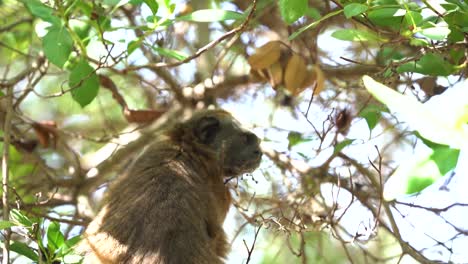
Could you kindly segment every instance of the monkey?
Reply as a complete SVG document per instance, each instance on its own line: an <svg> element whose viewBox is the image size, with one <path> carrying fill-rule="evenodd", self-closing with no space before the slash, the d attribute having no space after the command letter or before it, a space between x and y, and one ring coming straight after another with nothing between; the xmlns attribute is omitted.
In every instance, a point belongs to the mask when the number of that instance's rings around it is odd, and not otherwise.
<svg viewBox="0 0 468 264"><path fill-rule="evenodd" d="M188 121L178 123L165 131L138 156L128 170L115 180L108 189L103 207L85 231L80 250L84 255L84 263L175 264L216 264L224 262L230 246L222 226L231 204L231 195L225 183L226 177L234 177L251 172L259 166L262 155L259 145L261 140L253 133L241 127L238 121L228 112L220 109L197 111Z"/></svg>

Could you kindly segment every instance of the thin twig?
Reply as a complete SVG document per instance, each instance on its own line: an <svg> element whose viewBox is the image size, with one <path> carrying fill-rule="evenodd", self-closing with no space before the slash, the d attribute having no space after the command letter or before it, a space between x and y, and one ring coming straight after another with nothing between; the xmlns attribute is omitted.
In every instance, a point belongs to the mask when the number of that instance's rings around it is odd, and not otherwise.
<svg viewBox="0 0 468 264"><path fill-rule="evenodd" d="M246 263L247 264L250 262L251 258L251 256L253 252L256 242L260 229L261 231L262 225L263 224L260 224L257 229L254 238L254 240L250 248L250 250L246 243L245 238L243 241L248 253L248 255Z"/></svg>
<svg viewBox="0 0 468 264"><path fill-rule="evenodd" d="M3 220L8 221L9 219L9 213L10 209L8 195L9 197L9 151L11 135L10 133L12 116L13 108L13 85L6 88L7 92L5 99L5 110L6 112L3 127L3 146L2 169L2 186L3 192L2 196L3 208ZM10 255L9 252L9 246L11 234L11 229L7 228L4 231L3 256L3 263L10 263L9 260Z"/></svg>
<svg viewBox="0 0 468 264"><path fill-rule="evenodd" d="M228 38L245 30L245 29L252 18L256 10L257 0L253 0L252 7L246 19L242 24L235 28L227 32L218 38L212 41L206 45L197 50L195 53L188 57L183 60L175 62L169 63L162 62L149 65L144 65L132 67L131 66L128 70L132 71L137 70L144 68L155 69L165 67L175 67L187 63L196 58L200 56L224 40Z"/></svg>

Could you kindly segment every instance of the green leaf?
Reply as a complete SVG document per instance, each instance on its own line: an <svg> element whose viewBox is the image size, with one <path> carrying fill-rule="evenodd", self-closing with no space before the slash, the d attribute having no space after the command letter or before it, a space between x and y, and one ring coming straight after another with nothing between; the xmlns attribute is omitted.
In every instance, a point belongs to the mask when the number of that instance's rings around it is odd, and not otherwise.
<svg viewBox="0 0 468 264"><path fill-rule="evenodd" d="M437 76L447 76L453 73L456 69L455 67L445 60L438 54L432 53L427 53L418 60L410 62L400 65L397 69L397 73L410 72L414 72L428 75Z"/></svg>
<svg viewBox="0 0 468 264"><path fill-rule="evenodd" d="M158 3L154 0L143 0L144 3L149 7L153 14L154 15L156 15L157 11L158 11L159 7Z"/></svg>
<svg viewBox="0 0 468 264"><path fill-rule="evenodd" d="M320 19L321 17L319 10L317 8L309 7L310 8L306 8L308 9L306 10L304 15L305 15L316 20Z"/></svg>
<svg viewBox="0 0 468 264"><path fill-rule="evenodd" d="M410 39L410 45L415 46L420 46L427 47L431 44L425 39L411 38Z"/></svg>
<svg viewBox="0 0 468 264"><path fill-rule="evenodd" d="M374 33L369 31L365 31L354 29L341 29L334 32L333 32L331 36L335 38L340 40L351 41L363 41L361 42L370 41L375 41L384 40Z"/></svg>
<svg viewBox="0 0 468 264"><path fill-rule="evenodd" d="M304 138L301 133L293 131L292 131L288 133L288 138L287 136L288 142L288 149L292 149L290 148L292 147L299 144L312 141L312 139L310 138Z"/></svg>
<svg viewBox="0 0 468 264"><path fill-rule="evenodd" d="M78 236L75 236L66 240L63 246L64 249L67 250L72 248L78 243L81 241L82 237L81 235L76 235Z"/></svg>
<svg viewBox="0 0 468 264"><path fill-rule="evenodd" d="M311 23L308 25L302 27L292 34L291 35L288 39L288 40L292 40L301 34L305 31L315 27L322 22L327 19L334 16L339 14L344 11L341 9L339 9L335 11L327 14L320 19Z"/></svg>
<svg viewBox="0 0 468 264"><path fill-rule="evenodd" d="M356 3L352 3L347 5L344 7L344 14L348 19L355 16L364 13L366 10L367 12L368 7L367 5Z"/></svg>
<svg viewBox="0 0 468 264"><path fill-rule="evenodd" d="M333 154L336 154L340 152L347 146L354 142L355 139L346 139L336 144L334 148Z"/></svg>
<svg viewBox="0 0 468 264"><path fill-rule="evenodd" d="M451 31L448 27L429 27L431 28L426 28L421 30L420 33L430 39L435 40L443 40L447 38Z"/></svg>
<svg viewBox="0 0 468 264"><path fill-rule="evenodd" d="M127 52L129 56L134 51L140 46L142 41L141 39L137 39L137 40L130 41L127 46Z"/></svg>
<svg viewBox="0 0 468 264"><path fill-rule="evenodd" d="M177 17L176 20L179 21L205 22L213 22L229 20L240 20L245 18L244 14L233 11L222 10L216 9L205 9L201 10L198 10L190 14L183 16Z"/></svg>
<svg viewBox="0 0 468 264"><path fill-rule="evenodd" d="M26 7L31 13L32 15L41 19L45 21L49 22L55 26L60 26L61 22L60 18L57 17L53 15L54 11L53 9L37 0L23 0L20 2L23 2Z"/></svg>
<svg viewBox="0 0 468 264"><path fill-rule="evenodd" d="M372 22L373 23L378 26L387 26L392 28L397 29L400 27L402 20L402 16L406 15L406 10L394 7L384 7L386 8L382 8L374 9L368 12L368 17Z"/></svg>
<svg viewBox="0 0 468 264"><path fill-rule="evenodd" d="M430 157L430 161L431 160L436 164L440 174L442 176L444 175L455 168L457 164L460 151L459 149L455 149L449 148L448 146L446 147L436 148Z"/></svg>
<svg viewBox="0 0 468 264"><path fill-rule="evenodd" d="M15 241L11 244L10 245L10 250L20 255L28 258L37 263L39 259L38 254L30 247L26 244L21 242Z"/></svg>
<svg viewBox="0 0 468 264"><path fill-rule="evenodd" d="M423 21L423 17L422 16L419 12L411 11L407 11L404 17L404 22L405 22L403 26L406 27L411 26L416 27Z"/></svg>
<svg viewBox="0 0 468 264"><path fill-rule="evenodd" d="M384 195L387 200L395 198L403 194L412 194L420 192L429 186L455 168L457 164L460 151L457 149L453 149L446 146L438 147L425 154L420 154L413 158L402 163L397 169L392 177L385 183Z"/></svg>
<svg viewBox="0 0 468 264"><path fill-rule="evenodd" d="M375 81L368 76L364 76L363 81L365 86L374 97L383 103L393 112L397 112L401 118L409 124L411 128L419 132L421 136L434 142L456 148L461 148L468 140L468 131L466 123L468 122L468 91L465 89L454 90L451 96L444 93L437 98L440 102L444 97L447 101L451 101L451 105L446 106L447 109L439 109L443 104L432 100L425 104L421 103L412 97L403 95L394 90L383 85Z"/></svg>
<svg viewBox="0 0 468 264"><path fill-rule="evenodd" d="M29 218L16 209L12 209L10 212L10 215L13 222L16 223L20 224L21 226L28 227L32 227L33 223Z"/></svg>
<svg viewBox="0 0 468 264"><path fill-rule="evenodd" d="M181 61L187 58L188 56L185 54L181 52L175 50L167 49L159 47L153 46L152 49L156 51L159 54L163 56L170 57L175 59Z"/></svg>
<svg viewBox="0 0 468 264"><path fill-rule="evenodd" d="M18 225L9 221L2 221L4 220L0 221L0 230L1 230L15 226L16 226Z"/></svg>
<svg viewBox="0 0 468 264"><path fill-rule="evenodd" d="M381 117L381 112L386 110L383 107L372 104L368 105L360 111L359 116L364 118L366 120L369 130L372 131L378 123Z"/></svg>
<svg viewBox="0 0 468 264"><path fill-rule="evenodd" d="M93 101L93 99L97 96L99 85L99 80L93 68L88 64L86 60L82 59L72 70L69 77L69 85L71 89L72 87L71 93L74 100L84 107Z"/></svg>
<svg viewBox="0 0 468 264"><path fill-rule="evenodd" d="M65 239L63 235L60 230L60 225L56 222L51 222L48 227L47 231L47 235L48 247L51 251L52 252L57 252L55 251L64 245L64 243Z"/></svg>
<svg viewBox="0 0 468 264"><path fill-rule="evenodd" d="M68 31L65 27L54 27L49 28L48 33L44 36L43 40L43 44L44 52L49 61L59 67L62 68L65 63L68 59L73 47L73 41Z"/></svg>
<svg viewBox="0 0 468 264"><path fill-rule="evenodd" d="M308 1L306 0L279 0L279 5L280 13L283 19L287 24L291 24L298 20L298 19L304 15L308 7Z"/></svg>
<svg viewBox="0 0 468 264"><path fill-rule="evenodd" d="M87 22L75 19L71 19L67 22L69 22L69 26L70 26L73 32L75 32L78 37L83 41L85 45L90 41L89 32L90 34L91 25L88 23Z"/></svg>
<svg viewBox="0 0 468 264"><path fill-rule="evenodd" d="M131 0L127 3L129 4L134 5L139 5L143 3L143 0Z"/></svg>

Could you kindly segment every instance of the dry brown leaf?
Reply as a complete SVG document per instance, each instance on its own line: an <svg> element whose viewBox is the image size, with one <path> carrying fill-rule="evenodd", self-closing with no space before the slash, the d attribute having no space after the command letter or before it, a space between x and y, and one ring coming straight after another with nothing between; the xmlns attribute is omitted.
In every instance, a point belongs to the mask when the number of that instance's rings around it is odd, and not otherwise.
<svg viewBox="0 0 468 264"><path fill-rule="evenodd" d="M163 111L149 110L131 110L127 108L125 109L124 110L124 115L126 119L128 122L143 123L149 123L155 120L161 116L164 112Z"/></svg>
<svg viewBox="0 0 468 264"><path fill-rule="evenodd" d="M303 58L296 54L293 54L289 60L286 67L284 77L284 81L286 89L292 93L290 94L296 95L299 93L302 86L306 77L307 69ZM299 92L296 91L299 90Z"/></svg>
<svg viewBox="0 0 468 264"><path fill-rule="evenodd" d="M32 124L32 126L35 132L40 144L45 148L49 147L50 143L50 139L52 138L52 144L55 149L56 145L56 142L58 138L58 134L56 130L57 126L55 122L53 121L43 121L41 122L36 122Z"/></svg>
<svg viewBox="0 0 468 264"><path fill-rule="evenodd" d="M344 109L342 110L336 114L335 119L335 124L339 133L345 135L348 133L351 122L353 118L351 114L348 110L349 109Z"/></svg>
<svg viewBox="0 0 468 264"><path fill-rule="evenodd" d="M271 41L260 47L248 58L248 62L252 69L256 70L263 69L268 67L274 63L280 58L281 48L281 43L278 41Z"/></svg>
<svg viewBox="0 0 468 264"><path fill-rule="evenodd" d="M302 85L299 89L296 89L296 94L294 95L298 95L299 94L307 88L316 83L316 79L317 77L316 73L312 67L311 67L307 69L306 74L304 81Z"/></svg>
<svg viewBox="0 0 468 264"><path fill-rule="evenodd" d="M269 80L271 85L274 89L283 82L283 69L280 63L278 62L273 63L268 69L269 76Z"/></svg>
<svg viewBox="0 0 468 264"><path fill-rule="evenodd" d="M250 69L250 75L253 82L263 82L267 80L268 80L268 76L265 74L267 74L265 70L256 70Z"/></svg>

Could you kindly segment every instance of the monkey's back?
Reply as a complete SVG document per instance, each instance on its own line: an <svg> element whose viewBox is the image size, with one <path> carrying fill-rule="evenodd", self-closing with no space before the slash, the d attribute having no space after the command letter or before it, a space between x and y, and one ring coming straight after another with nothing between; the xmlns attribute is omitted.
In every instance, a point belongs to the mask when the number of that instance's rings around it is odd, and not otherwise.
<svg viewBox="0 0 468 264"><path fill-rule="evenodd" d="M230 195L217 168L213 164L211 157L194 149L187 150L169 138L151 144L134 163L127 174L116 180L109 189L106 204L94 221L89 226L85 235L85 241L89 263L197 263L222 263L221 259L226 255L228 246L222 225L230 203Z"/></svg>

